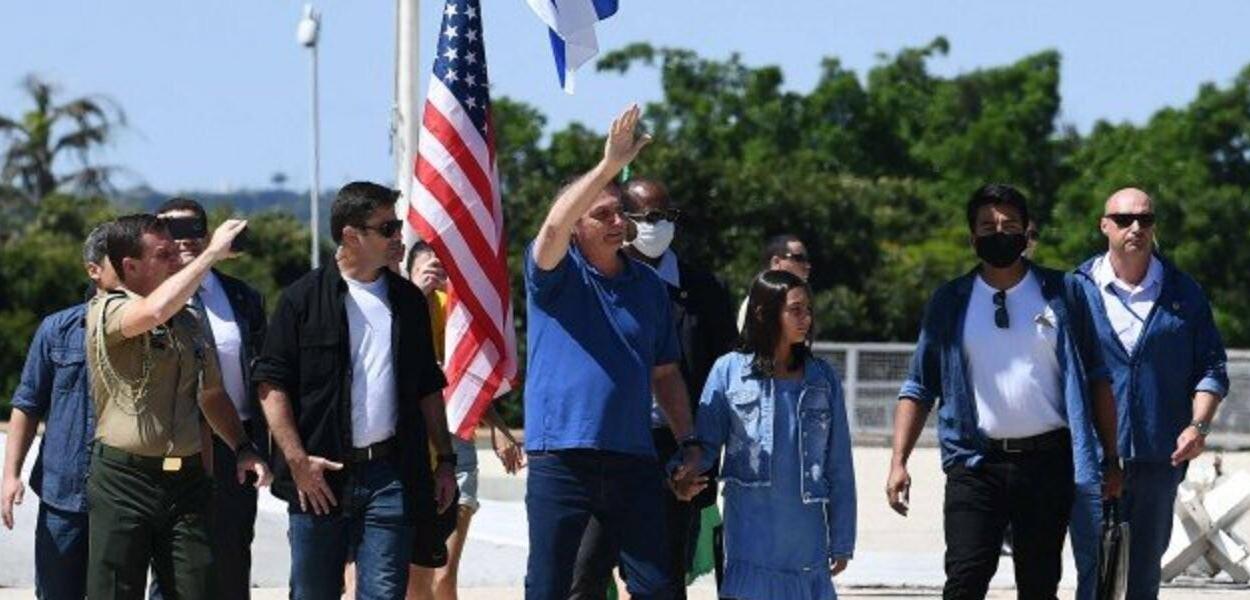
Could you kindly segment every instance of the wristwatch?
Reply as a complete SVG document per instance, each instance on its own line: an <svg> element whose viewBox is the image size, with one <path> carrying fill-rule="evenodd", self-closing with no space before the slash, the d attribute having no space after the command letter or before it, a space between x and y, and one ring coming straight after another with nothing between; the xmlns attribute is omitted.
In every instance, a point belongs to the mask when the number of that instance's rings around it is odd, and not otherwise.
<svg viewBox="0 0 1250 600"><path fill-rule="evenodd" d="M1205 438L1210 433L1211 425L1210 421L1196 420L1190 423L1190 426L1194 427L1201 436Z"/></svg>
<svg viewBox="0 0 1250 600"><path fill-rule="evenodd" d="M696 435L692 434L684 437L678 442L680 448L684 450L685 448L692 447L700 447L700 442Z"/></svg>
<svg viewBox="0 0 1250 600"><path fill-rule="evenodd" d="M259 449L251 439L245 439L234 448L233 451L236 457L245 450L250 451L258 457L261 455Z"/></svg>

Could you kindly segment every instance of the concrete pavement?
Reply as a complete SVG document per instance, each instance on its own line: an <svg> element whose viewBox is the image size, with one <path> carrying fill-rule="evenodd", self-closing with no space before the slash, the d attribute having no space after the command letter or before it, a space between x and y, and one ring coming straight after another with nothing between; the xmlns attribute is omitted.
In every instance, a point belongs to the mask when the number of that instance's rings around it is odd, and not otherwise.
<svg viewBox="0 0 1250 600"><path fill-rule="evenodd" d="M892 512L885 503L883 491L890 453L887 448L858 446L854 449L859 501L859 538L855 559L837 581L843 597L886 598L936 597L944 577L942 569L943 534L941 516L943 481L936 448L918 448L910 464L913 481L911 512L905 519ZM480 450L482 507L472 524L461 572L462 598L468 600L521 598L528 544L524 504L524 476L507 476L490 450ZM253 597L263 599L284 597L289 567L285 506L266 492L262 494L254 546L253 584L261 588ZM0 589L0 599L33 598L33 527L38 499L30 493L17 512L17 529L0 531ZM1166 587L1163 598L1250 598L1250 588L1225 585L1199 587L1190 581L1183 587ZM1014 597L1011 560L1005 557L993 581L991 598ZM1223 460L1226 471L1250 470L1250 452L1224 453ZM1070 553L1066 551L1062 597L1071 597L1075 582ZM714 598L714 588L706 577L694 585L690 598ZM1209 453L1199 460L1211 461Z"/></svg>

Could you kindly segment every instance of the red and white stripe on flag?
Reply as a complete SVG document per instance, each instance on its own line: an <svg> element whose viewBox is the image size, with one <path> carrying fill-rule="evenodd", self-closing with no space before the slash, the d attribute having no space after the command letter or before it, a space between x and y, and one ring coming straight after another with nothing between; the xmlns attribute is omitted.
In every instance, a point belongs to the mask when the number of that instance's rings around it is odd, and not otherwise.
<svg viewBox="0 0 1250 600"><path fill-rule="evenodd" d="M449 426L454 434L469 439L491 401L514 387L517 373L516 344L507 265L507 251L495 156L479 2L475 0L447 0L438 50L423 112L415 162L413 192L406 221L431 246L448 273L448 309L444 368L448 381L445 396Z"/></svg>

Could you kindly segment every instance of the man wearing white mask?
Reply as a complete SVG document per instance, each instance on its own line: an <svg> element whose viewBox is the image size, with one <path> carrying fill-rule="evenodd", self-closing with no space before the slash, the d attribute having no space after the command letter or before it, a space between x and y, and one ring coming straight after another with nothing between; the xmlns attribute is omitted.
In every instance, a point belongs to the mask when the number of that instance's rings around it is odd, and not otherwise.
<svg viewBox="0 0 1250 600"><path fill-rule="evenodd" d="M681 213L672 206L668 191L659 181L632 178L624 187L621 202L629 222L625 252L632 258L653 268L668 287L680 353L678 363L688 390L693 415L709 371L717 358L731 350L737 336L732 299L726 287L709 271L679 259L671 247ZM665 493L671 579L680 584L675 598L685 598L684 585L690 556L699 533L699 512L716 501L716 485L712 484L689 502ZM602 599L610 582L611 570L618 554L616 545L593 518L581 543L570 600ZM658 456L671 456L678 451L678 443L657 404L652 405L652 433Z"/></svg>

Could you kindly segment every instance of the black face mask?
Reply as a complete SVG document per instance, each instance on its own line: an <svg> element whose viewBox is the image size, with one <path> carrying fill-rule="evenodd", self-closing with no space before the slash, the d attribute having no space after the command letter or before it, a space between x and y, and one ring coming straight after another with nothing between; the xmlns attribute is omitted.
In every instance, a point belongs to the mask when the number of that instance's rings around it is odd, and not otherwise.
<svg viewBox="0 0 1250 600"><path fill-rule="evenodd" d="M975 248L977 256L986 263L996 268L1005 268L1011 266L1022 254L1027 245L1027 236L1022 233L1008 233L999 232L989 235L975 237Z"/></svg>

